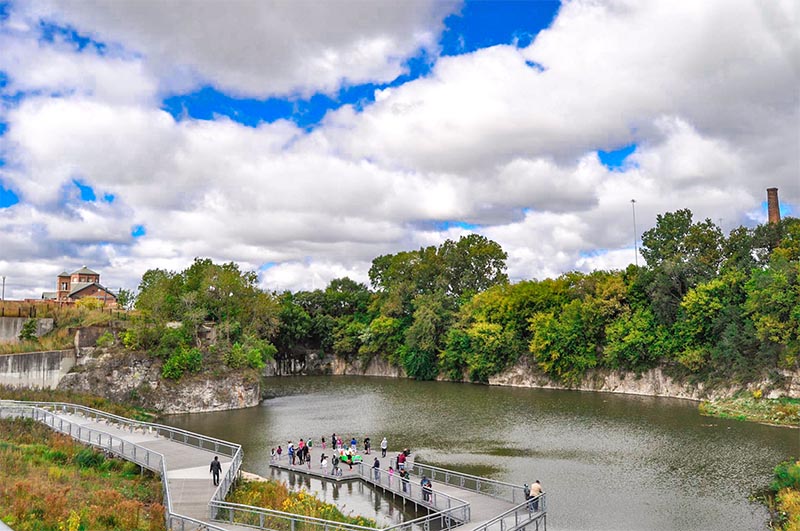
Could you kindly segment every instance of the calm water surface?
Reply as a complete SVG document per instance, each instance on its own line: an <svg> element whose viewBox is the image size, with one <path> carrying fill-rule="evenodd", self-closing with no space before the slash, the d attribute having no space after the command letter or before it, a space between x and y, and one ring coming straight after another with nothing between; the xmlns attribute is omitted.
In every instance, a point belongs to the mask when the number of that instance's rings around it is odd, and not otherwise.
<svg viewBox="0 0 800 531"><path fill-rule="evenodd" d="M548 529L555 531L695 530L718 531L766 529L767 512L760 504L748 502L748 496L769 483L772 468L783 459L800 455L800 431L699 416L696 403L682 400L585 392L506 388L463 384L356 377L271 378L267 383L271 398L247 410L170 416L166 423L239 443L244 446L244 469L269 477L269 448L302 438L329 438L332 432L360 440L369 435L375 448L386 435L392 452L408 446L419 461L520 484L540 479L548 495ZM306 486L352 511L384 521L394 521L398 508L365 488L323 485L306 481ZM299 485L306 480L281 476Z"/></svg>

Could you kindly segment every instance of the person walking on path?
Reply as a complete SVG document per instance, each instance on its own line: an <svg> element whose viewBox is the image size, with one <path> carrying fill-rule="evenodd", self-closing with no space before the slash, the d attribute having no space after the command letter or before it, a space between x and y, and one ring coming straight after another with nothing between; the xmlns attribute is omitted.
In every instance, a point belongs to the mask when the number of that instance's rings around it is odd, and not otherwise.
<svg viewBox="0 0 800 531"><path fill-rule="evenodd" d="M370 454L371 446L370 438L366 437L364 440L364 446L365 454L368 455Z"/></svg>
<svg viewBox="0 0 800 531"><path fill-rule="evenodd" d="M275 462L276 460L276 451L274 447L272 447L270 453L270 462Z"/></svg>
<svg viewBox="0 0 800 531"><path fill-rule="evenodd" d="M354 455L357 450L357 441L354 436L350 442L350 447Z"/></svg>
<svg viewBox="0 0 800 531"><path fill-rule="evenodd" d="M385 459L386 455L388 447L388 442L386 437L383 437L382 442L381 440L380 446L383 459L384 457Z"/></svg>
<svg viewBox="0 0 800 531"><path fill-rule="evenodd" d="M379 460L376 456L372 467L375 481L378 482L380 481L380 462Z"/></svg>
<svg viewBox="0 0 800 531"><path fill-rule="evenodd" d="M220 474L222 469L221 464L218 459L216 455L210 465L210 471L212 475L213 485L218 486L219 482Z"/></svg>
<svg viewBox="0 0 800 531"><path fill-rule="evenodd" d="M544 492L539 480L536 480L530 487L530 491L529 498L531 501L530 508L534 511L539 511L539 499L540 495Z"/></svg>

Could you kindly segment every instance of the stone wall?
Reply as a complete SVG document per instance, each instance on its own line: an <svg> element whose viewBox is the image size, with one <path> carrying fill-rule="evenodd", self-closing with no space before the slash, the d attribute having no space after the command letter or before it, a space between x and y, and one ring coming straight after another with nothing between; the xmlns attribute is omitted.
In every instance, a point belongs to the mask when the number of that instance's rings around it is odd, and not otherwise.
<svg viewBox="0 0 800 531"><path fill-rule="evenodd" d="M176 382L161 378L162 361L142 353L112 352L97 348L82 360L82 365L62 379L59 389L102 396L114 401L131 403L165 413L203 412L236 409L255 406L260 402L260 385L258 381L251 381L239 373L224 374L217 377L210 374L200 375L186 375Z"/></svg>
<svg viewBox="0 0 800 531"><path fill-rule="evenodd" d="M18 337L24 325L30 319L26 317L0 317L0 343L14 343L19 341ZM53 318L41 318L36 320L37 324L36 336L41 336L53 330L54 322Z"/></svg>
<svg viewBox="0 0 800 531"><path fill-rule="evenodd" d="M75 350L68 350L0 355L0 384L21 387L56 388L61 380L75 365L76 361Z"/></svg>

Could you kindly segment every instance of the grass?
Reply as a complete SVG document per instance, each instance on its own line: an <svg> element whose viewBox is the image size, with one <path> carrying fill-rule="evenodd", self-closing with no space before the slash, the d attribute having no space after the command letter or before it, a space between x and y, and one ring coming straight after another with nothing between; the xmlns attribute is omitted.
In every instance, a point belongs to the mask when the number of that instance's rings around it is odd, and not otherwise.
<svg viewBox="0 0 800 531"><path fill-rule="evenodd" d="M746 421L752 421L781 426L800 427L800 399L786 398L771 399L765 398L757 398L751 395L742 395L728 399L722 399L708 402L704 401L699 406L700 413L704 415Z"/></svg>
<svg viewBox="0 0 800 531"><path fill-rule="evenodd" d="M248 505L333 521L375 528L377 524L374 520L360 516L346 515L335 505L320 500L304 490L292 493L284 483L275 480L257 481L249 481L245 480L237 485L229 494L225 501L241 504ZM237 513L234 521L246 524L255 524L259 522L258 515L251 515L243 513ZM271 529L289 529L289 522L278 520L270 523Z"/></svg>
<svg viewBox="0 0 800 531"><path fill-rule="evenodd" d="M142 474L138 466L123 460L106 458L104 454L75 442L71 439L29 419L0 419L0 468L3 480L0 484L0 514L4 522L18 531L104 531L109 530L160 531L165 529L160 480L147 470Z"/></svg>
<svg viewBox="0 0 800 531"><path fill-rule="evenodd" d="M29 340L12 343L0 343L0 354L12 354L34 352L44 351L63 350L69 349L74 347L74 334L69 334L67 329L61 329L41 337L34 340Z"/></svg>
<svg viewBox="0 0 800 531"><path fill-rule="evenodd" d="M777 465L774 470L773 481L764 494L759 494L757 498L766 504L771 514L770 528L776 531L800 531L800 460L791 459Z"/></svg>
<svg viewBox="0 0 800 531"><path fill-rule="evenodd" d="M101 397L53 389L40 389L18 388L0 385L0 399L40 402L63 402L81 405L116 415L142 421L152 422L158 418L157 413L141 408L113 402Z"/></svg>

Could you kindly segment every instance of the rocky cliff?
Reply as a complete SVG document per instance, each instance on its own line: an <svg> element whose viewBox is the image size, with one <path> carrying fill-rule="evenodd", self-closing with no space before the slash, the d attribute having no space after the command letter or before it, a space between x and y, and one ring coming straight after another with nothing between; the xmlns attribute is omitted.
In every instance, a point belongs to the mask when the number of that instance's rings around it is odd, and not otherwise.
<svg viewBox="0 0 800 531"><path fill-rule="evenodd" d="M102 396L110 400L131 403L168 414L177 413L214 411L244 408L257 405L260 400L260 386L257 379L250 379L241 373L223 373L217 376L208 373L184 376L178 382L161 378L161 360L149 356L143 353L113 352L98 349L91 353L84 352L85 356L80 359L81 365L65 376L58 385L60 389Z"/></svg>
<svg viewBox="0 0 800 531"><path fill-rule="evenodd" d="M606 370L589 371L579 382L571 386L566 386L552 380L538 370L522 362L489 379L489 385L540 388L583 390L703 400L731 397L742 390L750 391L761 390L765 397L774 398L785 396L800 399L800 371L784 371L774 374L772 378L766 378L744 385L718 385L711 387L701 382L697 383L675 379L664 372L663 368L654 368L640 374Z"/></svg>

